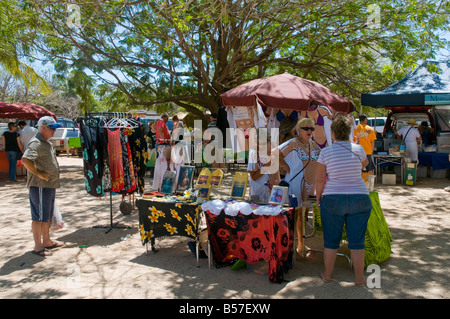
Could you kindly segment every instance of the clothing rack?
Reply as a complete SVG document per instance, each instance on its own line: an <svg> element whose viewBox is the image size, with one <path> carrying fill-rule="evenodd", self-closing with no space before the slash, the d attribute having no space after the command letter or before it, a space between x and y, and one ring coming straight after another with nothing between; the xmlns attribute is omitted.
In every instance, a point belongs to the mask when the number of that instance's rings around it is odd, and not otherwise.
<svg viewBox="0 0 450 319"><path fill-rule="evenodd" d="M106 118L108 121L106 124L110 121L116 118L119 119L132 119L132 114L128 112L105 112L87 113L86 111L84 120L85 119L93 118L98 117L102 119ZM109 233L113 228L124 229L128 229L132 227L118 224L118 222L113 222L112 196L112 191L109 192L110 212L110 222L109 226L103 225L97 225L92 228L107 228L105 234ZM126 128L121 126L113 124L112 126L103 126L109 128ZM135 122L133 125L130 122L130 128L137 127ZM123 200L123 195L122 198Z"/></svg>

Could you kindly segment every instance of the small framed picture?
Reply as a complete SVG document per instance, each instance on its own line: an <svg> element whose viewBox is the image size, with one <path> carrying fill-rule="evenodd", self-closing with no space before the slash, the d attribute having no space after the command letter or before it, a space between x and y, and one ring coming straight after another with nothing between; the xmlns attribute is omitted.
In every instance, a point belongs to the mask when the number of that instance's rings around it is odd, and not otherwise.
<svg viewBox="0 0 450 319"><path fill-rule="evenodd" d="M161 185L161 192L165 194L171 194L173 191L175 183L176 173L172 171L166 171L163 177Z"/></svg>
<svg viewBox="0 0 450 319"><path fill-rule="evenodd" d="M284 204L288 193L288 187L286 187L278 186L274 185L271 192L269 202L269 204L273 204L282 205Z"/></svg>
<svg viewBox="0 0 450 319"><path fill-rule="evenodd" d="M248 182L248 174L246 173L236 173L233 178L232 186L231 191L230 197L232 198L243 199L245 196L246 191Z"/></svg>
<svg viewBox="0 0 450 319"><path fill-rule="evenodd" d="M198 193L197 197L206 199L207 200L209 199L211 188L209 184L208 184L198 189Z"/></svg>
<svg viewBox="0 0 450 319"><path fill-rule="evenodd" d="M211 175L210 181L210 185L213 187L220 187L222 180L224 175L222 170L220 169L215 169Z"/></svg>
<svg viewBox="0 0 450 319"><path fill-rule="evenodd" d="M192 184L194 168L196 167L192 166L184 166L184 165L180 167L177 184L176 191L183 192L190 188L191 188Z"/></svg>
<svg viewBox="0 0 450 319"><path fill-rule="evenodd" d="M202 185L204 185L209 184L211 175L211 171L210 170L206 168L201 171L197 180L196 186L198 187L202 187Z"/></svg>

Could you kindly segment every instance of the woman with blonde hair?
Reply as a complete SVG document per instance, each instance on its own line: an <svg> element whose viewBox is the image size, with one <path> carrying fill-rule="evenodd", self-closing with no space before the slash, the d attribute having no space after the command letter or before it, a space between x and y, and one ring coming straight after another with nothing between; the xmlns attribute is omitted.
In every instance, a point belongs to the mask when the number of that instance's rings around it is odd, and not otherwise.
<svg viewBox="0 0 450 319"><path fill-rule="evenodd" d="M289 184L289 195L294 194L297 198L299 206L313 193L315 178L316 164L321 150L317 143L312 140L313 133L315 129L315 122L310 118L303 118L297 123L296 130L296 137L289 140L279 146L280 152L284 162L281 168L286 171L284 178L284 182ZM297 226L298 233L302 234L302 218L297 218L298 221ZM297 252L302 254L302 236L299 236L299 243Z"/></svg>

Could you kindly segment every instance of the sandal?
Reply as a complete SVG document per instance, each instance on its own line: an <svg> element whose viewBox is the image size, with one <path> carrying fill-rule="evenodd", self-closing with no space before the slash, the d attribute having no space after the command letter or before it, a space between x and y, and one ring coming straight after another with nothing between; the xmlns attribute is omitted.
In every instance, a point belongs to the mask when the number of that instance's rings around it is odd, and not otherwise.
<svg viewBox="0 0 450 319"><path fill-rule="evenodd" d="M63 245L63 244L56 242L54 242L53 245L46 247L44 248L48 249L52 249L60 247L64 246Z"/></svg>
<svg viewBox="0 0 450 319"><path fill-rule="evenodd" d="M32 253L39 256L44 257L53 255L52 254L52 253L46 249L44 249L37 251L33 250Z"/></svg>

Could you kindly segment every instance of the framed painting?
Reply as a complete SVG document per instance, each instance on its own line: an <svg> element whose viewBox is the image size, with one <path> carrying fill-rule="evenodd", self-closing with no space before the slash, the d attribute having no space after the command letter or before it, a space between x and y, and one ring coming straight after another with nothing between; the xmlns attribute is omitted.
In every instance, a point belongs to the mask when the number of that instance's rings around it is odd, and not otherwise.
<svg viewBox="0 0 450 319"><path fill-rule="evenodd" d="M210 170L206 168L201 171L197 180L196 186L198 187L202 187L202 185L204 185L209 184L211 175L211 171Z"/></svg>
<svg viewBox="0 0 450 319"><path fill-rule="evenodd" d="M210 185L208 184L198 189L198 193L197 197L202 198L206 200L208 200L210 195L211 189Z"/></svg>
<svg viewBox="0 0 450 319"><path fill-rule="evenodd" d="M232 186L230 196L232 198L240 199L244 199L247 187L248 181L248 173L236 173L233 178Z"/></svg>
<svg viewBox="0 0 450 319"><path fill-rule="evenodd" d="M172 171L166 171L163 177L161 185L161 192L165 194L172 194L175 184L176 173Z"/></svg>
<svg viewBox="0 0 450 319"><path fill-rule="evenodd" d="M210 179L210 183L211 187L220 187L221 185L222 180L224 175L223 171L220 169L215 169L211 175Z"/></svg>
<svg viewBox="0 0 450 319"><path fill-rule="evenodd" d="M272 190L270 195L269 204L273 204L282 205L285 203L287 197L288 191L288 187L286 187L274 185L272 188Z"/></svg>
<svg viewBox="0 0 450 319"><path fill-rule="evenodd" d="M180 168L176 189L177 192L183 192L191 188L192 184L194 168L196 167L192 166L188 166L182 165Z"/></svg>

